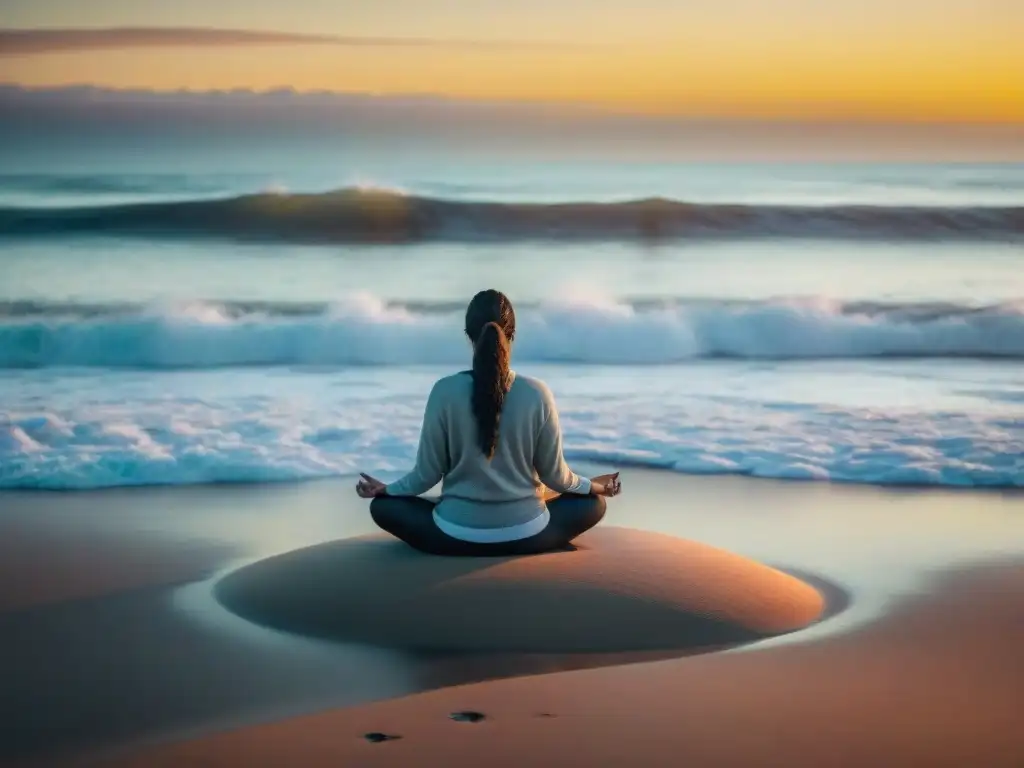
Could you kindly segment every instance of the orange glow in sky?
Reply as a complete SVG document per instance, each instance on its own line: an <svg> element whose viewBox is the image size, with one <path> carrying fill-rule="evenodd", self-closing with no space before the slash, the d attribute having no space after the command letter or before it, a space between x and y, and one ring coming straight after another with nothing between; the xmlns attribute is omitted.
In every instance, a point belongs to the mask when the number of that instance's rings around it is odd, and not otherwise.
<svg viewBox="0 0 1024 768"><path fill-rule="evenodd" d="M348 44L274 44L109 48L0 55L0 80L28 85L84 83L116 87L175 89L277 88L395 93L428 93L487 99L532 99L595 104L629 111L735 117L810 117L931 121L1024 122L1024 0L605 0L599 3L588 0L368 0L340 3L317 0L180 1L172 4L110 0L7 0L2 19L5 29L184 26L346 36ZM351 44L366 37L428 39L433 45ZM446 45L447 40L473 41L477 46ZM490 45L500 39L525 45Z"/></svg>

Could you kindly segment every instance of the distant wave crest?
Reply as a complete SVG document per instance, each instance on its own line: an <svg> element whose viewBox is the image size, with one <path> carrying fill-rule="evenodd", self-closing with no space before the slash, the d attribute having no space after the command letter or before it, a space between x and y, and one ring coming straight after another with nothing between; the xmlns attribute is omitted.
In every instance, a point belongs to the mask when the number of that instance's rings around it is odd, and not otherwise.
<svg viewBox="0 0 1024 768"><path fill-rule="evenodd" d="M415 243L436 241L594 240L771 237L1019 239L1024 236L1024 207L890 207L859 205L814 206L776 205L699 204L659 198L612 202L534 203L458 200L410 195L391 190L348 188L333 192L312 194L254 194L225 199L202 199L54 209L0 208L0 236L17 237L97 234L138 235L152 237L202 237L240 240L318 243Z"/></svg>
<svg viewBox="0 0 1024 768"><path fill-rule="evenodd" d="M164 192L181 193L195 191L199 184L187 175L165 174L148 174L127 176L122 174L0 174L0 189L41 194L149 194Z"/></svg>
<svg viewBox="0 0 1024 768"><path fill-rule="evenodd" d="M158 307L123 305L66 305L25 302L0 304L0 368L64 366L148 368L209 368L241 366L462 364L464 356L460 309L445 304L413 306L387 303L370 296L356 296L331 305L257 303L203 303ZM563 303L522 307L515 356L520 361L612 365L667 364L704 358L788 360L833 358L906 357L992 357L1024 360L1024 303L977 307L943 304L840 303L819 298L757 302L698 301L662 303Z"/></svg>

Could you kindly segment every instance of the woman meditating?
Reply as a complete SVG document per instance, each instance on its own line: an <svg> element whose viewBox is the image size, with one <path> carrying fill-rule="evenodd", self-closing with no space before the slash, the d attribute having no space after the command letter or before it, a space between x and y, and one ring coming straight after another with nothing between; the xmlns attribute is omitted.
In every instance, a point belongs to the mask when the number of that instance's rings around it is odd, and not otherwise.
<svg viewBox="0 0 1024 768"><path fill-rule="evenodd" d="M477 294L467 308L465 331L474 348L472 370L439 379L429 395L414 470L390 485L362 473L356 489L361 498L372 498L371 513L378 526L421 551L441 555L494 556L533 554L570 547L572 540L601 521L606 509L605 498L619 495L621 488L617 473L588 480L573 473L564 460L558 414L552 394L542 381L518 375L510 369L510 347L515 335L515 313L506 295L490 289ZM439 502L419 497L443 480L443 488Z"/></svg>

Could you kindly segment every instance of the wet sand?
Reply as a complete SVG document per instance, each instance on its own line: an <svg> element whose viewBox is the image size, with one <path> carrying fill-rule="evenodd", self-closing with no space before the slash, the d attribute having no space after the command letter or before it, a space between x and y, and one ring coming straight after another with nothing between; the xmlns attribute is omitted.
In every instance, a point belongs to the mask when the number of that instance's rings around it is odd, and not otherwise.
<svg viewBox="0 0 1024 768"><path fill-rule="evenodd" d="M856 632L813 643L738 654L714 654L680 660L529 677L467 686L216 735L204 740L163 746L112 764L129 768L188 765L503 766L845 766L1018 767L1024 760L1024 729L1020 728L1024 699L1024 564L945 574L926 596L909 599L886 619ZM393 737L383 743L367 739L367 733ZM475 713L469 720L452 714Z"/></svg>
<svg viewBox="0 0 1024 768"><path fill-rule="evenodd" d="M293 485L121 490L70 494L0 493L0 680L0 761L45 765L126 759L136 764L317 765L421 764L556 764L570 754L577 764L778 764L795 765L898 764L879 755L906 755L926 764L1020 765L1024 751L1008 720L1024 706L1024 672L1020 660L1024 575L1015 560L1024 556L1024 497L1018 494L864 488L632 471L623 474L627 494L610 507L609 523L691 538L796 572L817 575L848 590L849 608L810 629L733 651L666 661L618 654L470 654L416 653L307 638L259 627L225 610L212 596L218 576L276 554L373 530L347 480ZM477 724L447 720L455 709L482 710L488 717ZM524 674L533 676L411 696L445 686ZM400 740L369 743L364 732L400 733Z"/></svg>

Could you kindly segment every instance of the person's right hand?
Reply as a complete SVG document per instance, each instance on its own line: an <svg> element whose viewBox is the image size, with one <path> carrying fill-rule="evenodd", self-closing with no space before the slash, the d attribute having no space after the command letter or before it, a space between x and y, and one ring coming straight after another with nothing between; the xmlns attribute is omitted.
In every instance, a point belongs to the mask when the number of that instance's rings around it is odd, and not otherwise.
<svg viewBox="0 0 1024 768"><path fill-rule="evenodd" d="M613 497L618 495L621 491L621 484L619 480L619 472L609 474L601 475L591 479L591 493L598 496Z"/></svg>
<svg viewBox="0 0 1024 768"><path fill-rule="evenodd" d="M381 496L386 495L386 484L364 473L360 473L361 480L357 482L356 490L358 495L362 498L375 498Z"/></svg>

